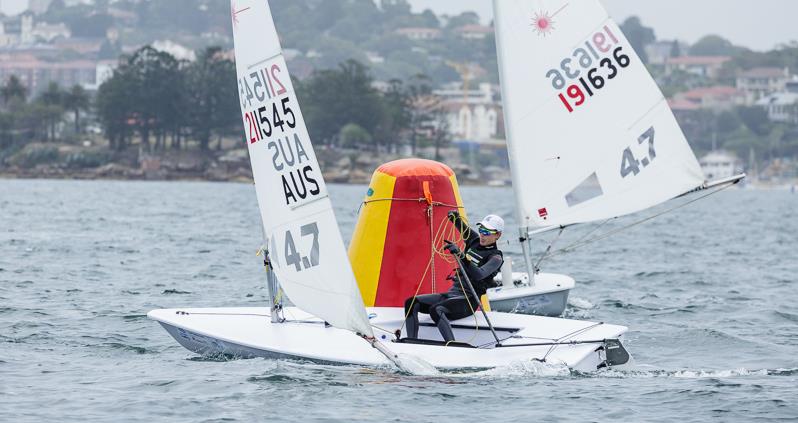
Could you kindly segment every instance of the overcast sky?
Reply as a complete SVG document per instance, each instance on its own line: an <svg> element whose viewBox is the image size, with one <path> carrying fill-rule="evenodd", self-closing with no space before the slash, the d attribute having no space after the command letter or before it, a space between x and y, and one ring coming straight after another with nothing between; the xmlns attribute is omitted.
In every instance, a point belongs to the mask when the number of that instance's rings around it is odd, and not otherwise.
<svg viewBox="0 0 798 423"><path fill-rule="evenodd" d="M798 39L798 0L602 0L605 6L616 21L621 22L629 16L636 15L640 17L645 25L653 27L659 39L670 39L677 38L691 43L708 34L718 34L736 44L759 50L768 50L779 44ZM480 14L484 23L488 23L492 18L491 0L409 0L415 11L421 11L429 7L437 13L457 14L463 11L473 10ZM16 13L27 4L27 0L0 0L0 5L5 13Z"/></svg>
<svg viewBox="0 0 798 423"><path fill-rule="evenodd" d="M707 34L716 34L728 39L735 44L745 46L757 50L768 50L779 44L798 39L798 0L617 0L602 0L609 13L619 24L629 16L636 15L640 17L644 25L653 27L658 39L672 39L676 38L692 43ZM473 10L480 14L484 23L488 23L492 18L492 2L488 0L408 0L417 12L429 7L437 13L456 14L466 10Z"/></svg>

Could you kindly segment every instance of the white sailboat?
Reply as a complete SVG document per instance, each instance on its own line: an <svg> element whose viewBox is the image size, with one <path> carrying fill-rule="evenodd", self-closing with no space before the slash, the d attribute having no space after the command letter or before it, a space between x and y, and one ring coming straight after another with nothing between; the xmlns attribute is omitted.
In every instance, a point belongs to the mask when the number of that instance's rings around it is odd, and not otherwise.
<svg viewBox="0 0 798 423"><path fill-rule="evenodd" d="M541 258L534 265L530 256L529 239L532 235L577 224L606 220L647 209L689 192L739 181L744 174L711 183L705 182L701 169L661 91L619 28L610 18L598 0L494 0L494 18L509 156L523 251L528 273L513 274L514 283L487 291L493 310L533 313L563 308L574 279L564 275L538 273Z"/></svg>
<svg viewBox="0 0 798 423"><path fill-rule="evenodd" d="M340 364L381 365L396 362L397 354L413 355L439 369L489 368L532 359L563 363L572 369L589 370L628 363L629 357L619 339L628 328L611 324L490 311L452 322L457 343L445 345L430 319L421 320L420 341L395 342L394 332L403 328L404 312L401 308L365 308L357 288L330 203L286 67L267 1L239 0L232 4L236 57L242 110L266 243L273 269L270 273L271 308L188 308L153 310L147 315L161 324L182 346L201 354L224 354L245 357L288 357ZM658 88L621 32L597 0L499 0L494 3L510 154L523 240L538 232L629 214L695 190L732 182L740 178L705 184L697 162ZM281 307L275 280L296 307ZM525 244L527 267L534 270Z"/></svg>

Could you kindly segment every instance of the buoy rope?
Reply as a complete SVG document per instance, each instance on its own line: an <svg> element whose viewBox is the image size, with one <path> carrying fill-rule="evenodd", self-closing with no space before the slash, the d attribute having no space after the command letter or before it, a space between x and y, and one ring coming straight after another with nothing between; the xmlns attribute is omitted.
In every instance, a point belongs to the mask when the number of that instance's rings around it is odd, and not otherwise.
<svg viewBox="0 0 798 423"><path fill-rule="evenodd" d="M362 206L373 202L392 201L401 201L416 202L420 203L427 202L427 200L425 197L415 198L401 198L390 197L386 198L379 198L375 199L365 200L361 203L358 209L358 214ZM464 206L436 201L429 203L433 206L461 209L464 209Z"/></svg>
<svg viewBox="0 0 798 423"><path fill-rule="evenodd" d="M434 207L431 203L427 208L427 212L429 220L430 242L430 256L432 261L431 270L431 291L436 293L436 275L434 262L435 250L435 238L433 229L434 215Z"/></svg>

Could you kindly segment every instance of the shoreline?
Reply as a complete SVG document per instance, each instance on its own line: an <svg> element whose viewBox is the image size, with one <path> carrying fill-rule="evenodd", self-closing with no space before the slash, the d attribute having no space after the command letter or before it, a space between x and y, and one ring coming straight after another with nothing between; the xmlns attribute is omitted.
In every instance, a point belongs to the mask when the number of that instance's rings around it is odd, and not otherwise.
<svg viewBox="0 0 798 423"><path fill-rule="evenodd" d="M198 175L175 174L171 173L157 177L142 175L138 176L100 175L90 171L48 174L23 172L19 173L0 171L0 180L57 180L80 181L131 181L154 182L199 182L224 183L255 184L251 178L232 175L226 178L209 178ZM739 189L744 190L767 191L785 191L798 192L798 178L797 180L774 183L762 183L758 182L739 185ZM483 183L474 183L467 180L459 181L460 186L497 188L512 188L511 184L499 186ZM338 185L369 186L369 181L348 182L335 181L327 181L327 185Z"/></svg>
<svg viewBox="0 0 798 423"><path fill-rule="evenodd" d="M90 172L81 172L65 174L61 173L57 174L42 174L12 173L0 171L0 181L5 180L56 180L79 181L131 181L154 182L196 182L229 183L254 184L254 180L251 178L239 177L235 176L228 178L207 178L195 175L177 175L171 174L164 177L152 177L142 176L138 177L111 175L100 175ZM460 186L476 187L503 188L511 188L512 185L497 186L485 183L476 183L466 180L462 181L458 180ZM368 186L370 181L365 181L347 182L326 180L327 185L339 185Z"/></svg>

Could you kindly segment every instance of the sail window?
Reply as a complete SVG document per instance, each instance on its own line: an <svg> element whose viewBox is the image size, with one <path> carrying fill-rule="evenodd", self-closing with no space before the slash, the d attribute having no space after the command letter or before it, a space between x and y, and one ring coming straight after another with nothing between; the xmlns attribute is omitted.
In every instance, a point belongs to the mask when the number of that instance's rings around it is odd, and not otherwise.
<svg viewBox="0 0 798 423"><path fill-rule="evenodd" d="M579 184L573 190L566 194L565 199L569 207L573 207L592 199L603 195L603 191L597 177L597 174L594 172Z"/></svg>

